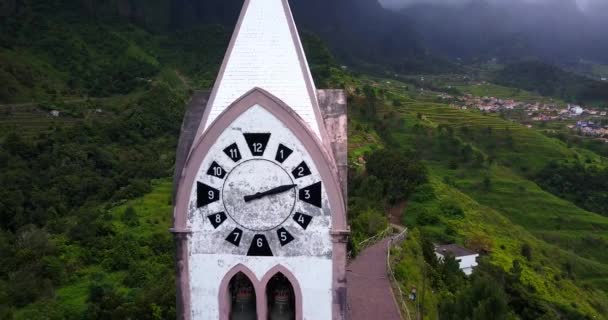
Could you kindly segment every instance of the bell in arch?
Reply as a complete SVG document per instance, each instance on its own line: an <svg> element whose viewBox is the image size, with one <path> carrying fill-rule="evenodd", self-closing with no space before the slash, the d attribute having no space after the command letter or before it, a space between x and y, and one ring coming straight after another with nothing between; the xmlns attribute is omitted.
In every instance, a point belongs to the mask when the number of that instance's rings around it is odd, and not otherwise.
<svg viewBox="0 0 608 320"><path fill-rule="evenodd" d="M269 304L269 320L295 320L295 300L293 287L287 278L283 274L279 273L269 281L267 289L267 297Z"/></svg>
<svg viewBox="0 0 608 320"><path fill-rule="evenodd" d="M232 305L230 315L230 320L257 320L256 300L254 288L250 280L243 273L239 273L230 281L230 287L232 299Z"/></svg>

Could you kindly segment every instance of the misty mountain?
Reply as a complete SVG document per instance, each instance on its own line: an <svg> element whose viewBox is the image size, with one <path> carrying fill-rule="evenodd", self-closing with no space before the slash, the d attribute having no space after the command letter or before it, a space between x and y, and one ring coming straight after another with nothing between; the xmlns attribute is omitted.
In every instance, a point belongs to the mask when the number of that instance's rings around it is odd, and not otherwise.
<svg viewBox="0 0 608 320"><path fill-rule="evenodd" d="M423 72L443 71L452 67L450 64L428 53L420 43L412 25L398 13L383 8L377 1L363 0L291 0L290 3L297 23L301 31L315 33L323 39L337 57L346 64L390 66L394 70L404 72ZM179 28L198 23L220 23L230 28L234 26L243 2L242 0L212 0L208 1L188 0L172 0L170 27Z"/></svg>
<svg viewBox="0 0 608 320"><path fill-rule="evenodd" d="M439 55L429 53L420 43L412 25L398 13L384 8L375 0L290 0L297 24L301 32L310 32L319 35L342 62L348 65L355 65L372 70L387 68L399 72L439 72L453 69L453 65L445 60L437 58ZM229 30L233 28L243 4L243 0L158 0L153 2L142 0L64 0L59 2L14 0L5 0L9 3L0 9L0 15L18 15L23 11L43 11L71 12L75 14L86 14L101 20L105 20L120 17L151 30L161 31L185 29L202 24L222 24Z"/></svg>
<svg viewBox="0 0 608 320"><path fill-rule="evenodd" d="M583 59L598 61L608 61L608 37L604 34L608 28L608 1L588 0L584 11L578 0L458 0L444 1L422 0L393 0L411 2L411 5L399 11L388 10L375 0L289 0L300 29L313 32L320 36L340 59L349 64L389 64L397 71L431 71L435 69L449 70L449 65L437 57L463 58L467 61L496 58L510 62L536 57L550 63L561 64L574 62ZM235 25L243 0L167 0L170 4L170 27L177 28L199 23L219 23L230 27ZM119 2L128 3L134 8L146 2L145 7L149 7L147 1L131 0L114 0Z"/></svg>
<svg viewBox="0 0 608 320"><path fill-rule="evenodd" d="M428 3L424 1L401 9L400 14L413 25L423 44L434 52L441 52L453 58L462 58L466 60L496 58L511 61L531 57L538 57L550 63L568 63L582 59L587 59L606 62L608 58L608 38L605 33L608 28L608 23L602 18L605 14L593 11L585 12L573 0L535 1L517 0L509 1L487 0L470 0L458 5L443 5L436 2ZM603 5L598 2L598 8Z"/></svg>
<svg viewBox="0 0 608 320"><path fill-rule="evenodd" d="M343 63L375 70L385 68L404 73L454 71L456 66L443 58L461 58L466 62L497 58L502 62L515 62L535 57L552 64L573 64L581 59L608 62L608 38L605 33L608 28L608 13L608 2L591 0L593 5L585 11L573 0L452 0L448 1L426 0L382 0L409 4L400 10L389 10L375 0L290 0L296 21L301 31L308 31L319 35ZM12 16L33 6L37 10L60 10L87 14L103 20L118 16L151 30L171 30L187 28L201 24L221 24L230 30L235 24L244 0L79 0L45 1L5 0L0 7L0 16Z"/></svg>

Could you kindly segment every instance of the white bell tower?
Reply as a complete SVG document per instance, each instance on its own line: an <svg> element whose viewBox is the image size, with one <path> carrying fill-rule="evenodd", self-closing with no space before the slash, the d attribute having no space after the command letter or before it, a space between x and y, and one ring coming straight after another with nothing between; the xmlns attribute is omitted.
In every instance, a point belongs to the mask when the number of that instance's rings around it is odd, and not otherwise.
<svg viewBox="0 0 608 320"><path fill-rule="evenodd" d="M344 319L346 315L346 243L349 231L346 221L346 98L341 90L316 90L287 0L246 0L215 84L210 96L204 93L195 94L186 113L177 153L174 202L174 232L177 248L177 303L179 319L284 319L303 320Z"/></svg>

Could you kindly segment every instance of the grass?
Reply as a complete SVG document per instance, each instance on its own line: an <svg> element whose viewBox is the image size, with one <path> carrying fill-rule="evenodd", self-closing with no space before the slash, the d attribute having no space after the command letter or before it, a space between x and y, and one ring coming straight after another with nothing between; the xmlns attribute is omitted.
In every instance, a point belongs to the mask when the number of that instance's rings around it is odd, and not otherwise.
<svg viewBox="0 0 608 320"><path fill-rule="evenodd" d="M540 132L510 121L506 121L493 114L484 114L480 112L453 108L443 104L423 102L405 102L403 106L394 108L406 119L406 123L412 124L416 122L416 117L421 114L427 125L435 127L442 124L450 126L458 131L466 128L480 131L491 127L495 136L481 137L477 136L470 138L465 135L460 135L463 139L489 154L493 153L503 165L515 167L522 171L535 172L545 166L549 161L556 160L583 158L588 158L597 163L607 163L606 159L586 150L570 148L563 142L546 136ZM512 148L508 148L492 145L496 138L507 134L507 129L512 136L514 143ZM408 144L412 141L403 141Z"/></svg>
<svg viewBox="0 0 608 320"><path fill-rule="evenodd" d="M382 145L381 139L374 130L365 124L363 124L353 119L354 120L349 120L348 131L348 152L349 164L361 165L358 160L366 154L378 148Z"/></svg>
<svg viewBox="0 0 608 320"><path fill-rule="evenodd" d="M154 182L152 192L141 198L132 200L111 209L110 212L113 218L113 224L116 231L122 233L130 232L137 237L142 238L147 238L156 233L163 230L168 233L172 223L172 210L171 197L173 188L171 180L159 180ZM127 226L122 220L123 214L128 207L132 207L136 212L139 222L138 226Z"/></svg>
<svg viewBox="0 0 608 320"><path fill-rule="evenodd" d="M426 285L424 278L425 263L420 242L420 231L415 229L408 233L408 237L402 244L391 249L391 262L394 267L394 273L403 293L407 296L411 292L412 288L416 288L417 292L417 302L412 301L406 297L406 301L411 318L414 319L417 313L418 303L424 301L420 307L424 316L430 319L438 319L437 307L440 298L430 287L428 279Z"/></svg>
<svg viewBox="0 0 608 320"><path fill-rule="evenodd" d="M588 245L583 239L596 239L601 243L608 233L608 218L581 209L569 202L545 192L532 182L521 177L509 169L501 166L494 166L490 170L482 172L464 169L450 170L438 165L431 165L433 172L440 177L450 177L457 187L479 203L500 211L500 213L514 223L522 226L534 235L545 241L559 246L577 255L608 265L608 261L606 253ZM490 177L492 183L489 191L482 187L484 177ZM571 242L572 237L579 240Z"/></svg>
<svg viewBox="0 0 608 320"><path fill-rule="evenodd" d="M572 301L577 301L584 312L600 318L603 316L600 310L595 309L594 305L600 304L607 309L608 296L599 288L583 288L583 282L588 281L605 281L608 277L608 269L605 265L593 260L583 258L556 245L550 244L537 237L523 226L510 220L502 211L480 203L465 193L440 181L438 176L434 176L431 182L438 195L437 201L449 201L457 203L463 208L466 213L464 218L442 218L442 222L456 230L466 241L481 237L488 237L491 241L491 254L487 257L491 263L501 266L504 270L509 270L514 260L518 259L524 263L524 282L533 289L542 299L566 306ZM527 261L521 254L521 248L524 243L528 243L532 248L533 256L532 261ZM574 273L580 278L572 279L565 276L564 265L568 263L572 264L575 269Z"/></svg>
<svg viewBox="0 0 608 320"><path fill-rule="evenodd" d="M402 118L404 125L390 131L399 148L422 148L429 157L424 159L430 170L430 177L437 199L422 204L410 203L404 214L404 222L408 227L418 226L425 235L465 244L480 239L488 240L491 250L486 259L507 271L511 269L514 259L524 263L523 281L539 299L558 305L569 306L575 300L579 311L603 320L608 312L608 254L599 248L607 246L608 217L586 211L543 190L529 178L552 161L580 159L602 166L608 165L607 159L587 150L571 148L559 140L548 137L541 132L501 118L496 115L452 108L444 104L433 102L429 97L406 91L392 80L390 84L382 81L375 82L386 91L385 100L399 100L400 104L387 103L382 106L381 114L394 114ZM441 125L451 127L455 136L486 156L493 155L496 159L493 164L475 168L470 165L460 165L455 169L450 169L448 161L433 145L419 145L417 135L413 129L416 124L431 131ZM405 273L416 281L406 277L401 283L408 292L416 282L419 286L421 265L412 249L406 244L400 250L409 250L410 259L404 258ZM477 89L476 95L490 95L521 100L537 98L534 94L498 86L488 85ZM465 211L465 217L459 218L442 216L439 208L443 202L455 203ZM420 226L416 215L420 212L439 215L440 223ZM521 248L525 242L532 247L533 257L531 262L521 255ZM486 176L492 183L488 190L483 185ZM507 146L504 142L506 136L511 136L512 144ZM355 137L362 135L361 130L353 129ZM492 128L492 134L483 134L488 128Z"/></svg>

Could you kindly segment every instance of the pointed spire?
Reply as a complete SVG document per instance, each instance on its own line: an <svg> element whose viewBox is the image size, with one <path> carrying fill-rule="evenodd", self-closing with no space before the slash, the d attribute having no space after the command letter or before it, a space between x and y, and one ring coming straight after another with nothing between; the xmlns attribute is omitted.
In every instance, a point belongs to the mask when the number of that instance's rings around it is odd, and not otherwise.
<svg viewBox="0 0 608 320"><path fill-rule="evenodd" d="M321 127L322 123L316 94L316 90L298 33L287 0L246 0L221 69L212 92L211 97L197 134L198 138L221 113L237 99L255 87L262 88L280 99L293 109L322 140Z"/></svg>

